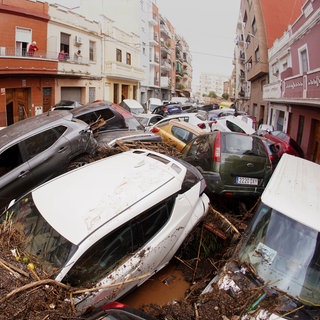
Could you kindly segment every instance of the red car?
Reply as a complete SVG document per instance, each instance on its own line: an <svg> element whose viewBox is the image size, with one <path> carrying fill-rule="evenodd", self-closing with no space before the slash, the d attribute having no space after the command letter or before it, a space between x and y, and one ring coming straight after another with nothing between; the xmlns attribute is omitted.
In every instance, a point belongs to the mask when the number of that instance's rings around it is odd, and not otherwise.
<svg viewBox="0 0 320 320"><path fill-rule="evenodd" d="M279 158L284 154L282 153L287 153L296 156L303 158L304 158L304 153L298 143L287 134L281 131L274 131L270 132L264 131L258 133L259 135L264 137L274 142L274 143L278 150Z"/></svg>

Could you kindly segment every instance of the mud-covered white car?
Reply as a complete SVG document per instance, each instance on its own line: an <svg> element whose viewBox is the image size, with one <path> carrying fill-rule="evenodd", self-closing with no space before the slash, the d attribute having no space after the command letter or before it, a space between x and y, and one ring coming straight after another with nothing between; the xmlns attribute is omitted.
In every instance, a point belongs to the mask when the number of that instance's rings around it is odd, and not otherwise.
<svg viewBox="0 0 320 320"><path fill-rule="evenodd" d="M37 257L48 273L53 275L56 280L75 287L87 288L100 287L104 289L87 292L75 297L75 304L80 314L90 307L94 308L118 299L130 290L140 285L169 262L189 233L208 211L209 200L205 193L205 181L197 169L186 163L155 152L137 149L105 158L76 169L54 179L28 193L14 203L8 210L13 224L25 237L23 252Z"/></svg>
<svg viewBox="0 0 320 320"><path fill-rule="evenodd" d="M319 319L320 311L320 225L319 212L320 204L319 191L320 169L319 164L288 154L284 154L278 164L269 182L262 195L254 216L230 260L206 288L204 293L212 291L212 286L216 284L220 290L225 290L234 298L243 296L245 291L250 290L251 294L246 310L238 319L245 320L283 320L287 319L310 320ZM213 312L212 319L216 319Z"/></svg>

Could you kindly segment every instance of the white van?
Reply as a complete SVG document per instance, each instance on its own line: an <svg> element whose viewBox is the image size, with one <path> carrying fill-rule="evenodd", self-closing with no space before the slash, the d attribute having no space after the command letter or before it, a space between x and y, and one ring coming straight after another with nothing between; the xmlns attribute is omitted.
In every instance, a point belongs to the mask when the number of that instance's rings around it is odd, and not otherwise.
<svg viewBox="0 0 320 320"><path fill-rule="evenodd" d="M162 103L161 99L157 98L149 98L147 102L147 111L148 113L152 113L156 107L161 106L162 106L163 103Z"/></svg>
<svg viewBox="0 0 320 320"><path fill-rule="evenodd" d="M25 237L24 246L21 250L27 256L35 256L46 272L56 280L75 287L87 288L98 287L99 289L73 296L76 309L82 314L89 308L95 308L116 300L145 281L168 264L187 236L208 211L209 199L204 192L206 186L204 179L198 170L186 163L155 152L135 149L99 160L64 174L35 189L18 199L9 209L12 226Z"/></svg>
<svg viewBox="0 0 320 320"><path fill-rule="evenodd" d="M212 281L218 284L220 289L231 290L237 294L241 295L244 289L251 286L256 288L261 287L261 294L258 301L257 296L252 301L250 313L244 315L241 319L312 319L318 319L320 312L320 176L320 165L292 155L284 154L281 159L261 197L261 201L254 216L232 258L219 275ZM258 306L269 299L274 300L277 307L277 312ZM283 316L291 313L291 316Z"/></svg>

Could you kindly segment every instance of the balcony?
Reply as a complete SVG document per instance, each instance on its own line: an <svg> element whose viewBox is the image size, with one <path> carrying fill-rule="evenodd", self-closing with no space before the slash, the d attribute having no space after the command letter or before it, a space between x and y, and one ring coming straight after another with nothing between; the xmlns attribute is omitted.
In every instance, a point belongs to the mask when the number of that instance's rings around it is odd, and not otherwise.
<svg viewBox="0 0 320 320"><path fill-rule="evenodd" d="M108 61L105 64L105 72L108 76L109 77L115 77L124 79L128 79L128 78L136 81L140 81L144 80L144 70L133 66L131 65L126 65L122 63L118 62Z"/></svg>
<svg viewBox="0 0 320 320"><path fill-rule="evenodd" d="M41 50L37 51L34 55L30 56L25 52L17 50L14 48L4 47L0 47L0 74L54 74L77 74L81 75L86 74L90 71L87 69L89 65L89 60L82 57L70 57L66 55L62 62L58 60L58 52L45 51Z"/></svg>
<svg viewBox="0 0 320 320"><path fill-rule="evenodd" d="M168 89L170 88L170 81L169 77L162 76L160 82L161 80L160 84L161 82L161 88L165 88Z"/></svg>
<svg viewBox="0 0 320 320"><path fill-rule="evenodd" d="M160 24L160 32L162 36L168 39L171 39L172 37L171 32L169 30L166 25L162 24Z"/></svg>
<svg viewBox="0 0 320 320"><path fill-rule="evenodd" d="M161 65L161 69L163 70L170 71L172 68L171 64L167 61L169 60L162 60Z"/></svg>
<svg viewBox="0 0 320 320"><path fill-rule="evenodd" d="M51 58L50 52L40 51L40 50L33 56L29 56L24 52L18 52L15 48L5 47L0 47L0 74L6 74L4 75L13 74L57 74L58 70L58 62L57 57L54 59Z"/></svg>

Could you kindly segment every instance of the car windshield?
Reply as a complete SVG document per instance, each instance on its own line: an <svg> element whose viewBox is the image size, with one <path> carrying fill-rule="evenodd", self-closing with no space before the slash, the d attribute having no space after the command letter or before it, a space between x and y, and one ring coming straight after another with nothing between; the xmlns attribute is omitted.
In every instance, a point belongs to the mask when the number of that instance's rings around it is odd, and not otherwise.
<svg viewBox="0 0 320 320"><path fill-rule="evenodd" d="M245 239L239 251L238 255L240 263L246 263L253 267L258 276L268 283L309 305L320 305L320 233L315 230L300 223L261 203L259 207L256 215L246 233Z"/></svg>
<svg viewBox="0 0 320 320"><path fill-rule="evenodd" d="M38 210L33 200L31 192L24 197L17 201L13 206L9 208L6 214L1 217L1 223L5 219L9 219L11 220L16 231L20 232L25 237L23 251L31 255L36 257L49 274L63 267L71 254L75 252L77 246L71 243L55 230L42 216Z"/></svg>

